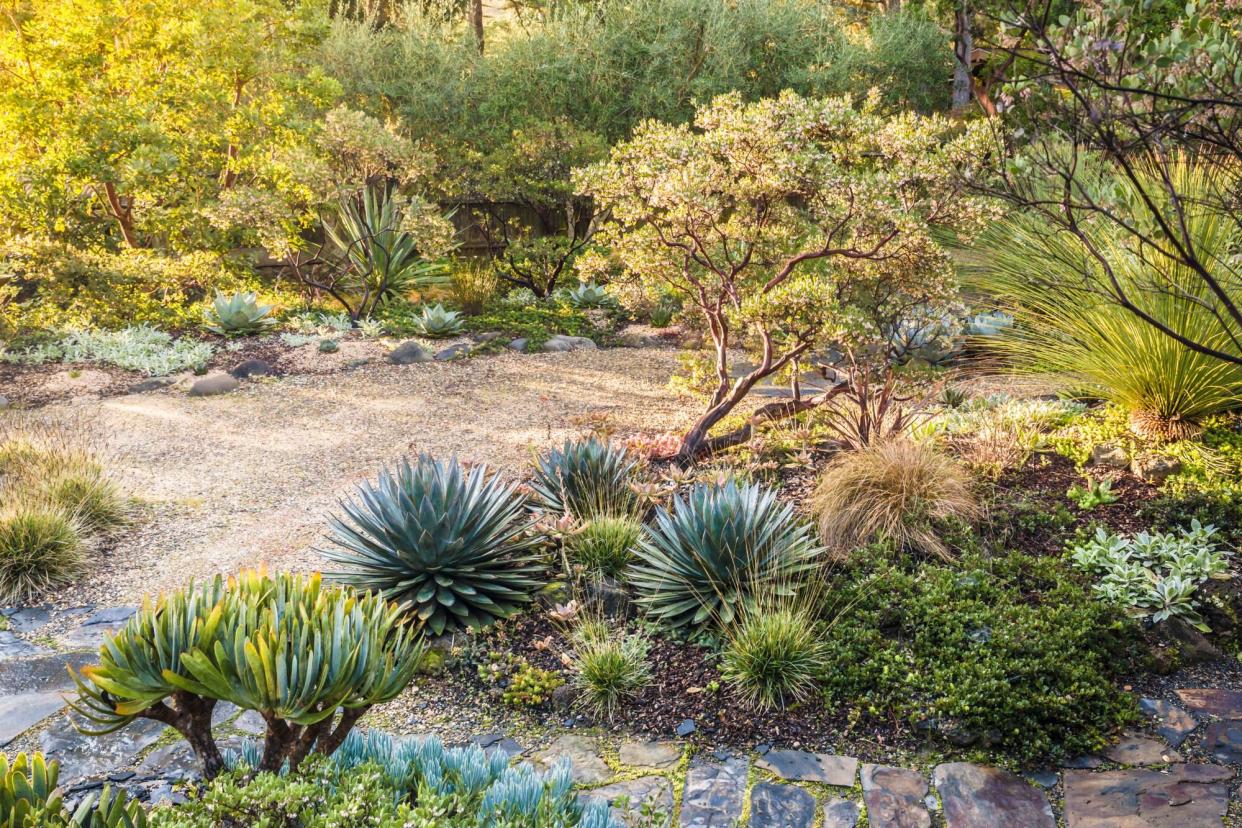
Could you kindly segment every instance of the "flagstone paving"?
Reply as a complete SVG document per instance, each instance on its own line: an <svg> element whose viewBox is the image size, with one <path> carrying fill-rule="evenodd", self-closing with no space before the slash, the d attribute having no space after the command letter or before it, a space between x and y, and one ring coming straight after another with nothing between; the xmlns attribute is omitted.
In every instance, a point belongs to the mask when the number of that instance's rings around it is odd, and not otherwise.
<svg viewBox="0 0 1242 828"><path fill-rule="evenodd" d="M527 746L503 732L482 734L467 740L487 752L545 765L568 758L582 797L606 799L618 824L627 828L712 828L740 825L756 828L1178 828L1235 828L1242 803L1228 817L1231 798L1237 799L1242 758L1242 691L1229 688L1183 688L1176 699L1138 699L1148 727L1126 732L1099 756L1080 757L1060 768L1019 774L983 764L952 762L917 769L860 762L859 758L763 745L739 750L697 750L671 733L663 740L610 739L587 730L568 730L542 745ZM94 660L86 649L133 611L124 607L91 608L61 615L56 637L43 634L51 618L37 608L6 612L11 631L0 643L0 748L41 750L62 763L61 782L72 799L111 780L148 802L180 801L178 783L199 778L194 758L183 741L153 722L139 720L124 731L100 737L83 736L73 727L62 696L74 687L68 672ZM236 749L243 739L261 736L263 724L255 712L220 704L213 719L221 746Z"/></svg>

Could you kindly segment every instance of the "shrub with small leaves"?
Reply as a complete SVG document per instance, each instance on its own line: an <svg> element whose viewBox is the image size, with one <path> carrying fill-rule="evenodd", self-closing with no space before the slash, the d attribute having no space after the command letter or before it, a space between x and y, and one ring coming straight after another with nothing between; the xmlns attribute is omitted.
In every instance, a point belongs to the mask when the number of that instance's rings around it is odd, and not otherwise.
<svg viewBox="0 0 1242 828"><path fill-rule="evenodd" d="M747 613L740 623L726 630L726 644L722 661L722 677L735 687L747 704L758 709L783 708L792 703L807 701L815 692L827 665L824 632L809 612L789 607Z"/></svg>

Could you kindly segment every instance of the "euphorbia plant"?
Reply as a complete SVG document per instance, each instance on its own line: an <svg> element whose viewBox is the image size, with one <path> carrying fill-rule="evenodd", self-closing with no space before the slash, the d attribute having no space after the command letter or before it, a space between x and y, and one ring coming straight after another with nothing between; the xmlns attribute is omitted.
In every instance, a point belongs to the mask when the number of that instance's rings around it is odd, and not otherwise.
<svg viewBox="0 0 1242 828"><path fill-rule="evenodd" d="M906 315L948 304L954 294L951 262L932 236L933 225L963 231L976 225L981 210L957 191L955 169L973 164L985 136L940 117L880 116L869 102L856 107L848 97L809 101L787 91L778 98L745 104L737 93L721 96L698 112L694 125L642 124L631 139L615 147L608 161L579 172L579 185L612 217L601 231L632 277L675 290L697 308L714 343L716 383L707 409L683 436L678 455L683 459L745 439L750 427L710 440L709 433L761 380L788 367L792 369L817 346L834 345L848 352L884 342ZM824 403L832 392L804 399L796 386L793 400L764 406L757 416L783 417ZM757 366L738 378L730 376L729 350L745 343L757 352Z"/></svg>
<svg viewBox="0 0 1242 828"><path fill-rule="evenodd" d="M246 572L227 580L220 578L147 601L123 629L100 647L100 662L74 676L79 692L71 707L99 728L83 732L99 734L120 730L138 717L167 723L185 737L211 779L223 769L223 759L211 731L211 715L218 700L261 713L267 727L259 770L277 771L287 762L292 770L313 750L330 755L370 706L393 699L408 685L423 653L419 631L403 623L406 609L370 593L361 594L345 586L324 586L319 575L305 576Z"/></svg>

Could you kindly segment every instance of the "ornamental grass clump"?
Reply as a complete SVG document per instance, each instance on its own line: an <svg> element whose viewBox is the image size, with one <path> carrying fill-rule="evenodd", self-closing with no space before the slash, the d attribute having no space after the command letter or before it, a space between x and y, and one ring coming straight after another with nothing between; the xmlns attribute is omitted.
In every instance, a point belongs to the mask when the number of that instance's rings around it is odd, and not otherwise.
<svg viewBox="0 0 1242 828"><path fill-rule="evenodd" d="M582 521L604 516L617 517L638 515L641 510L641 501L632 484L637 481L639 463L624 450L593 436L585 439L569 440L560 448L554 448L538 459L531 484L539 506L546 511L569 515Z"/></svg>
<svg viewBox="0 0 1242 828"><path fill-rule="evenodd" d="M336 546L322 552L328 560L343 567L328 577L408 605L409 612L436 634L452 629L483 626L513 613L545 585L545 564L540 550L543 540L530 523L525 499L514 484L506 484L479 465L467 471L457 460L440 461L421 453L413 462L404 458L393 471L383 470L377 481L359 485L355 497L341 503L343 515L331 517L330 539Z"/></svg>
<svg viewBox="0 0 1242 828"><path fill-rule="evenodd" d="M11 604L26 601L46 591L69 584L82 573L86 565L81 526L72 514L55 505L22 497L0 506L0 603Z"/></svg>
<svg viewBox="0 0 1242 828"><path fill-rule="evenodd" d="M779 502L775 491L758 485L739 485L731 480L722 485L696 484L686 497L677 497L671 509L660 508L635 549L635 561L626 574L638 593L638 602L651 617L674 628L697 628L731 624L760 591L770 595L791 595L798 578L813 569L822 553L811 528L796 517L793 506Z"/></svg>
<svg viewBox="0 0 1242 828"><path fill-rule="evenodd" d="M577 704L592 715L612 719L626 700L631 698L651 681L651 673L649 661L650 641L640 633L615 633L602 624L586 622L572 634L573 650L571 664L573 685L578 692Z"/></svg>
<svg viewBox="0 0 1242 828"><path fill-rule="evenodd" d="M816 691L827 664L824 632L809 612L790 607L747 613L738 624L726 630L727 641L722 658L722 677L734 687L747 705L762 710L780 708L809 699Z"/></svg>
<svg viewBox="0 0 1242 828"><path fill-rule="evenodd" d="M118 731L139 717L159 721L182 733L211 779L225 767L212 732L211 716L218 701L259 712L268 726L257 771L277 771L287 764L292 771L312 751L331 755L369 707L395 698L408 684L422 660L420 632L404 622L404 609L374 593L358 594L349 587L324 585L320 577L246 572L226 580L221 577L149 600L123 629L100 646L99 662L74 675L78 695L69 705L91 723L82 730L94 735Z"/></svg>
<svg viewBox="0 0 1242 828"><path fill-rule="evenodd" d="M566 543L571 561L582 565L590 571L612 577L620 576L633 557L633 551L642 533L642 523L632 518L624 517L597 517L586 522L578 531L567 538Z"/></svg>
<svg viewBox="0 0 1242 828"><path fill-rule="evenodd" d="M971 489L971 479L961 465L928 445L905 440L897 440L846 453L825 471L810 503L818 519L821 539L838 554L877 540L892 542L896 547L949 560L953 555L936 532L935 523L951 519L968 520L978 517L981 511Z"/></svg>

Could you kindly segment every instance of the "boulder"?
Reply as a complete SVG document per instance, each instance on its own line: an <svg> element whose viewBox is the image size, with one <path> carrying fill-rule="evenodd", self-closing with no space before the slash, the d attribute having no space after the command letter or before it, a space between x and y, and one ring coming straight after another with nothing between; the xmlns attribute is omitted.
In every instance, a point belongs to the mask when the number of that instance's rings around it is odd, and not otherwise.
<svg viewBox="0 0 1242 828"><path fill-rule="evenodd" d="M256 359L250 359L242 362L232 368L228 373L233 377L240 380L261 376L268 376L273 373L273 369L271 365L264 360Z"/></svg>
<svg viewBox="0 0 1242 828"><path fill-rule="evenodd" d="M1109 468L1124 469L1130 466L1130 459L1124 448L1115 443L1105 443L1092 447L1090 462L1093 466L1100 466Z"/></svg>
<svg viewBox="0 0 1242 828"><path fill-rule="evenodd" d="M472 348L472 343L464 342L449 347L442 350L435 354L434 360L439 361L449 361L468 356Z"/></svg>
<svg viewBox="0 0 1242 828"><path fill-rule="evenodd" d="M430 361L433 357L417 342L413 340L407 340L397 346L389 352L386 358L389 363L397 365L406 365Z"/></svg>
<svg viewBox="0 0 1242 828"><path fill-rule="evenodd" d="M563 335L556 335L546 340L541 349L546 352L561 352L577 350L593 350L597 348L596 343L587 337L583 337Z"/></svg>
<svg viewBox="0 0 1242 828"><path fill-rule="evenodd" d="M1135 457L1131 464L1131 472L1145 482L1152 485L1160 485L1169 477L1182 472L1182 463L1179 459L1153 455Z"/></svg>
<svg viewBox="0 0 1242 828"><path fill-rule="evenodd" d="M529 343L528 338L518 338L510 341L507 346L511 350L518 352L525 352Z"/></svg>
<svg viewBox="0 0 1242 828"><path fill-rule="evenodd" d="M234 377L224 373L219 373L206 376L194 382L190 388L188 394L193 397L202 397L223 394L233 391L240 387L239 381Z"/></svg>

